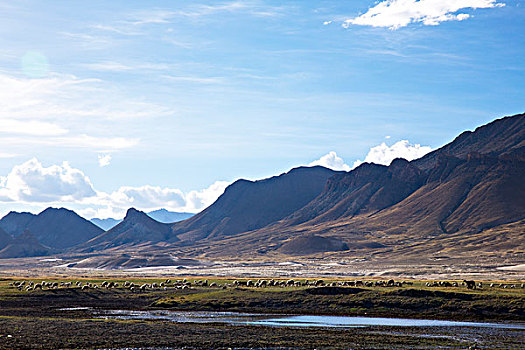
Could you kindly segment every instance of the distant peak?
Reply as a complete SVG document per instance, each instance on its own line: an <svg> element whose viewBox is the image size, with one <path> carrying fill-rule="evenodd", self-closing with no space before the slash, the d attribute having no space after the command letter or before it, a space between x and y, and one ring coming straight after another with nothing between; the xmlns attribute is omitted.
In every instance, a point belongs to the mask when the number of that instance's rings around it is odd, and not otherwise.
<svg viewBox="0 0 525 350"><path fill-rule="evenodd" d="M409 161L403 158L396 158L391 162L390 166L393 167L403 167L409 165L410 163Z"/></svg>
<svg viewBox="0 0 525 350"><path fill-rule="evenodd" d="M149 216L145 213L134 208L129 208L126 213L126 215L124 219L124 221L140 219L141 218L149 218Z"/></svg>
<svg viewBox="0 0 525 350"><path fill-rule="evenodd" d="M74 212L70 210L62 207L60 208L58 208L48 207L39 214L48 213L72 213Z"/></svg>

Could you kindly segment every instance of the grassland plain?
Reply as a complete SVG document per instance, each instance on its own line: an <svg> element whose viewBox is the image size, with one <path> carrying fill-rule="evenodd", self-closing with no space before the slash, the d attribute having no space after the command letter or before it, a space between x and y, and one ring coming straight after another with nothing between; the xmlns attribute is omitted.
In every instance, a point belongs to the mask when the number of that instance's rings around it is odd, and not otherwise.
<svg viewBox="0 0 525 350"><path fill-rule="evenodd" d="M62 279L44 278L25 279L26 283L58 283L57 289L19 290L10 285L16 280L8 277L0 280L0 349L27 348L121 348L125 347L212 348L439 348L461 349L471 346L490 349L525 348L525 330L515 330L464 328L390 327L370 327L340 330L324 328L306 329L216 324L177 323L157 320L108 320L97 318L92 310L150 310L163 308L188 311L230 311L283 314L308 314L420 318L459 320L525 322L525 289L520 288L522 281L513 281L485 283L482 289L468 290L464 286L452 287L428 287L425 280L413 281L412 285L397 287L364 286L354 287L330 286L343 280L325 280L325 286L275 287L260 288L241 286L223 287L235 283L231 278L206 278L208 286L198 286L205 278L185 278L192 286L182 289L170 284L165 288L160 286L166 278L91 279ZM160 287L131 290L122 286L128 281L138 286L155 284ZM93 288L102 285L104 281L118 283L118 288ZM83 290L76 283L85 284L89 283L94 287ZM72 282L72 287L59 286L61 282Z"/></svg>

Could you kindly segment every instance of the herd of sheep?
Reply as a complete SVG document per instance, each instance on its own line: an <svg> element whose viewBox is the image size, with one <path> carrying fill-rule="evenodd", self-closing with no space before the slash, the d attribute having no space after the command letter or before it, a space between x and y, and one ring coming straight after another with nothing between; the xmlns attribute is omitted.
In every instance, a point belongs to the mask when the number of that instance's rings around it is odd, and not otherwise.
<svg viewBox="0 0 525 350"><path fill-rule="evenodd" d="M469 289L481 289L484 287L483 282L476 282L472 280L463 280L463 282L459 282L453 281L454 282L445 281L441 281L427 282L424 286L431 287L454 287L465 286ZM487 287L494 288L512 289L521 288L525 288L525 283L518 284L494 283L490 283Z"/></svg>
<svg viewBox="0 0 525 350"><path fill-rule="evenodd" d="M104 281L98 284L90 282L73 281L49 282L17 281L10 283L10 287L26 291L76 288L81 290L102 289L112 289L123 288L132 291L160 290L177 289L188 289L194 287L201 287L220 288L224 289L238 287L250 287L254 288L273 287L319 287L323 286L332 287L402 287L406 285L413 285L412 281L396 281L392 279L388 280L366 281L356 280L350 281L328 282L319 279L315 280L305 280L301 281L292 279L286 280L270 279L248 280L235 280L231 282L226 282L222 284L205 280L198 280L190 281L186 279L173 281L168 279L159 283L145 283L137 284L133 282L127 281L120 283L112 281ZM469 289L483 288L482 282L477 282L464 280L463 282L436 281L432 282L427 282L424 286L431 287L456 287L465 286ZM490 283L489 288L525 288L525 284Z"/></svg>

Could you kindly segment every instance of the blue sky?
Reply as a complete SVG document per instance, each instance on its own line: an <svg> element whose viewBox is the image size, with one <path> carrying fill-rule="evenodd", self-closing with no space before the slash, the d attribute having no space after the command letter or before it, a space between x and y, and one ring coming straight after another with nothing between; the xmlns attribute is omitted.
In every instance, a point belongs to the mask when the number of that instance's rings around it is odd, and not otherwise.
<svg viewBox="0 0 525 350"><path fill-rule="evenodd" d="M0 215L12 210L38 211L48 206L66 206L88 217L119 216L130 205L146 210L164 207L173 210L198 211L212 202L227 184L239 178L265 178L311 162L348 170L363 160L387 163L394 156L414 157L449 142L458 134L502 116L524 112L525 79L525 2L516 0L270 1L90 1L88 6L79 1L0 1Z"/></svg>

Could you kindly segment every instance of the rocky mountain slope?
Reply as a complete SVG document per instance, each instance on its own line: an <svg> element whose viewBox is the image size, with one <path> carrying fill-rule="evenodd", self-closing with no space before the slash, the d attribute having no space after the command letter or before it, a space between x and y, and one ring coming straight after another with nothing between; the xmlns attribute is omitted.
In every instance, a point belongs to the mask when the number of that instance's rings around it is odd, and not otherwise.
<svg viewBox="0 0 525 350"><path fill-rule="evenodd" d="M132 208L127 211L125 218L116 226L79 246L78 250L89 252L122 246L136 245L155 242L166 241L171 238L171 225L158 222L151 218L144 212Z"/></svg>
<svg viewBox="0 0 525 350"><path fill-rule="evenodd" d="M400 159L394 160L390 166L385 166L366 163L351 171L337 174L329 178L323 192L300 209L255 231L238 234L216 244L202 242L199 252L214 256L226 256L281 253L292 254L294 250L308 254L308 246L322 246L311 236L333 239L348 245L348 254L371 252L389 254L398 251L421 254L436 254L458 249L457 245L465 244L468 250L491 250L485 245L510 239L504 246L509 251L522 251L525 247L525 227L521 224L525 217L525 114L499 119L472 132L465 132L450 143L420 159L410 162ZM341 251L341 245L325 245L324 251ZM495 251L503 246L498 244ZM217 219L215 227L220 227Z"/></svg>
<svg viewBox="0 0 525 350"><path fill-rule="evenodd" d="M15 237L21 234L27 230L42 244L48 247L60 250L66 249L87 241L103 232L103 230L77 214L70 210L63 208L58 209L54 208L48 208L37 215L26 213L21 213L11 212L0 220L0 226Z"/></svg>
<svg viewBox="0 0 525 350"><path fill-rule="evenodd" d="M229 186L216 202L202 212L187 220L173 225L173 233L179 240L193 242L200 240L216 240L241 233L258 229L264 227L289 215L304 206L321 193L325 186L327 179L337 173L323 166L295 168L285 174L258 181L239 180Z"/></svg>
<svg viewBox="0 0 525 350"><path fill-rule="evenodd" d="M21 234L14 238L10 240L10 242L0 250L0 259L26 257L43 256L47 255L51 253L51 249L41 244L40 243L33 234L26 230Z"/></svg>
<svg viewBox="0 0 525 350"><path fill-rule="evenodd" d="M496 120L471 132L463 133L450 143L413 162L397 158L388 166L366 163L349 172L337 172L321 167L300 167L278 176L258 181L239 180L229 186L216 202L200 213L186 220L173 224L160 223L140 211L130 208L123 221L107 232L103 232L87 221L64 209L49 209L37 215L12 213L0 220L0 227L9 232L0 233L0 244L7 246L12 243L9 233L16 235L27 229L34 233L39 242L49 247L61 249L76 246L76 251L84 253L105 251L119 254L128 250L171 255L224 257L291 256L328 254L341 257L392 257L488 254L516 254L525 250L525 113Z"/></svg>
<svg viewBox="0 0 525 350"><path fill-rule="evenodd" d="M16 236L23 233L30 221L34 219L37 215L27 212L19 212L11 211L5 216L0 220L0 227L6 232L12 236Z"/></svg>

